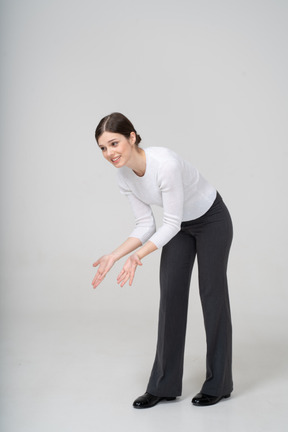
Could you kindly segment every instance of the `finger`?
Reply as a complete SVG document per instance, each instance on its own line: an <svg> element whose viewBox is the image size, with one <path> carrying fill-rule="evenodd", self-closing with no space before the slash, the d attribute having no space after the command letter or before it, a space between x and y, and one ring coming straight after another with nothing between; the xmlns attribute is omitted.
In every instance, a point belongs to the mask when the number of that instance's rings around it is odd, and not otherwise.
<svg viewBox="0 0 288 432"><path fill-rule="evenodd" d="M129 273L123 269L117 279L117 283L120 284L126 279L129 278Z"/></svg>
<svg viewBox="0 0 288 432"><path fill-rule="evenodd" d="M93 267L97 267L100 263L100 259L97 260L97 261L93 263Z"/></svg>
<svg viewBox="0 0 288 432"><path fill-rule="evenodd" d="M125 272L125 271L123 268L122 270L119 274L117 278L117 283L119 281Z"/></svg>
<svg viewBox="0 0 288 432"><path fill-rule="evenodd" d="M126 278L127 274L125 271L120 275L122 276L118 275L120 276L117 278L117 283L119 284Z"/></svg>
<svg viewBox="0 0 288 432"><path fill-rule="evenodd" d="M98 279L94 278L96 280L93 280L92 285L94 289L103 281L104 277L105 276L101 276L101 277L96 278Z"/></svg>
<svg viewBox="0 0 288 432"><path fill-rule="evenodd" d="M98 271L92 281L92 286L95 282L96 284L96 282L100 277L101 275Z"/></svg>
<svg viewBox="0 0 288 432"><path fill-rule="evenodd" d="M98 279L98 280L93 281L92 286L94 289L100 284L101 280Z"/></svg>
<svg viewBox="0 0 288 432"><path fill-rule="evenodd" d="M93 287L96 283L98 279L99 278L95 276L92 281L92 285Z"/></svg>
<svg viewBox="0 0 288 432"><path fill-rule="evenodd" d="M104 278L110 269L110 267L104 264L102 264L98 269L98 270L95 277L100 277L102 279Z"/></svg>
<svg viewBox="0 0 288 432"><path fill-rule="evenodd" d="M99 269L94 278L92 282L92 285L98 281L98 280L101 281L103 280L107 272L106 273L102 271L99 270L101 269Z"/></svg>
<svg viewBox="0 0 288 432"><path fill-rule="evenodd" d="M120 285L122 288L128 280L129 278L129 274L126 274L125 278L124 279Z"/></svg>
<svg viewBox="0 0 288 432"><path fill-rule="evenodd" d="M136 267L134 267L131 271L130 277L129 280L129 285L131 286L134 279L135 271L136 271Z"/></svg>
<svg viewBox="0 0 288 432"><path fill-rule="evenodd" d="M97 287L100 283L102 281L97 281L92 285L94 290L96 287L97 289Z"/></svg>

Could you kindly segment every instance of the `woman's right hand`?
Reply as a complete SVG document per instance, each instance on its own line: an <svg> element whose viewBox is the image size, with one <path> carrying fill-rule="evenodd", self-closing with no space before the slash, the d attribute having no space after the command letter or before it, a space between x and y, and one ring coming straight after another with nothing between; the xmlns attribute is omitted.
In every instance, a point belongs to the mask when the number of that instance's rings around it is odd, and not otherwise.
<svg viewBox="0 0 288 432"><path fill-rule="evenodd" d="M98 270L92 282L92 285L94 289L100 284L108 272L112 267L116 261L116 259L114 255L110 254L108 255L104 255L93 264L93 268L99 266Z"/></svg>

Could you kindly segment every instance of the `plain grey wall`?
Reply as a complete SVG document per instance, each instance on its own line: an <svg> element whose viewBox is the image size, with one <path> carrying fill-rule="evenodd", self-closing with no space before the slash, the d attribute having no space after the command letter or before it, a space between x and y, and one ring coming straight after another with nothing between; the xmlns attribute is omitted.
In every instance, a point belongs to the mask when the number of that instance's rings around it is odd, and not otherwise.
<svg viewBox="0 0 288 432"><path fill-rule="evenodd" d="M229 272L234 315L258 314L270 317L284 313L284 305L287 300L286 264L287 234L286 222L287 218L287 33L288 5L284 0L190 1L149 0L71 1L1 0L1 294L3 313L42 311L118 309L140 311L157 309L159 251L143 260L144 265L137 273L133 288L116 286L116 277L121 268L119 262L95 292L90 286L94 273L92 262L118 245L132 229L134 221L127 200L119 194L115 179L115 169L104 160L94 141L94 129L101 117L115 110L122 112L131 119L143 139L143 146L168 146L192 161L224 197L233 217L235 233Z"/></svg>

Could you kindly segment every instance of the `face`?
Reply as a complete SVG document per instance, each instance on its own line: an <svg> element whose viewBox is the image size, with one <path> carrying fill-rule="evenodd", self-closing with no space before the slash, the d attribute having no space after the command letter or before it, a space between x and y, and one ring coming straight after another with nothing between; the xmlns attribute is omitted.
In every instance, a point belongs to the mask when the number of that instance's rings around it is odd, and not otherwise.
<svg viewBox="0 0 288 432"><path fill-rule="evenodd" d="M128 139L123 135L117 133L109 132L105 132L98 138L98 144L100 148L105 159L113 165L118 168L125 166L129 166L129 162L131 162L135 148L135 139L136 141L135 133L132 132L129 139Z"/></svg>

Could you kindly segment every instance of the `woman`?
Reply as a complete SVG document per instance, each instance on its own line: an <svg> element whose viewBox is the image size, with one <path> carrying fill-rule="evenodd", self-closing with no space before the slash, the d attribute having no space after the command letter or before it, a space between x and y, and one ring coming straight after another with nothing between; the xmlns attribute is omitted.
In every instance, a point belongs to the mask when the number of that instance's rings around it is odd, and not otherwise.
<svg viewBox="0 0 288 432"><path fill-rule="evenodd" d="M117 168L118 180L120 191L128 197L136 219L136 226L127 240L111 253L100 258L93 264L98 270L91 285L96 288L117 260L130 253L116 281L122 286L128 281L132 284L137 266L142 265L141 259L161 247L160 286L161 292L156 356L146 392L132 403L135 408L148 408L154 406L161 400L172 400L181 395L182 387L183 363L189 289L192 269L197 254L200 296L203 311L207 345L206 370L206 379L200 392L191 400L195 406L206 406L218 403L221 399L229 397L233 389L231 365L232 359L232 330L226 272L229 252L232 239L232 222L228 211L219 194L200 174L194 167L171 150L161 147L139 148L141 139L131 122L121 113L112 113L101 120L96 129L95 137L105 159ZM154 204L163 206L163 225L156 231L153 214L150 206Z"/></svg>

